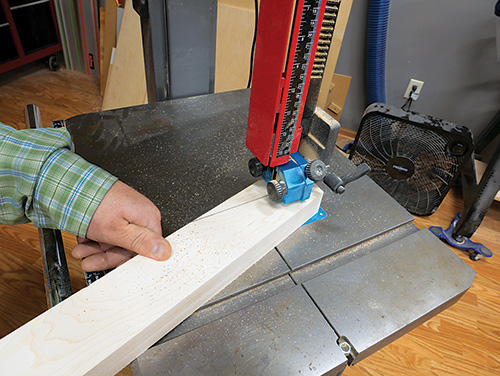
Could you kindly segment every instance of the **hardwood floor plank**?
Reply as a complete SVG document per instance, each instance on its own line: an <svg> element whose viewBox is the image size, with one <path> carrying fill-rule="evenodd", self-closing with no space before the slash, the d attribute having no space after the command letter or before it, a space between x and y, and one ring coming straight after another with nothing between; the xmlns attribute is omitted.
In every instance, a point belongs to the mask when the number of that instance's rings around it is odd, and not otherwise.
<svg viewBox="0 0 500 376"><path fill-rule="evenodd" d="M39 63L34 63L0 76L0 101L1 105L0 116L0 121L21 130L25 128L24 117L24 109L27 104L36 104L41 110L42 124L47 127L51 127L51 121L64 119L82 113L100 111L102 103L102 98L99 93L99 83L97 79L78 72L72 71L62 68L56 72L50 71Z"/></svg>

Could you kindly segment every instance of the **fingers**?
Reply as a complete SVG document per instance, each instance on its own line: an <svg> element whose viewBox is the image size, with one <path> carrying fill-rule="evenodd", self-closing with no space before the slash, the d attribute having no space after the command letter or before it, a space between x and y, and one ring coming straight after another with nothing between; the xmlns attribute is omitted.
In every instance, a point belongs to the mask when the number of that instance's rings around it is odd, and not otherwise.
<svg viewBox="0 0 500 376"><path fill-rule="evenodd" d="M101 243L97 243L87 239L83 240L78 242L80 243L72 250L72 255L73 257L82 259L92 255L105 252L110 249L114 247L114 246L107 244Z"/></svg>
<svg viewBox="0 0 500 376"><path fill-rule="evenodd" d="M105 244L101 245L91 241L86 241L74 248L72 252L73 257L83 259L81 265L83 270L88 272L93 271L105 270L117 267L130 259L136 255L135 253L124 249Z"/></svg>
<svg viewBox="0 0 500 376"><path fill-rule="evenodd" d="M125 250L116 247L106 252L92 255L86 258L81 262L81 266L83 270L88 272L93 271L98 271L111 269L117 267L121 265L132 258L135 254Z"/></svg>

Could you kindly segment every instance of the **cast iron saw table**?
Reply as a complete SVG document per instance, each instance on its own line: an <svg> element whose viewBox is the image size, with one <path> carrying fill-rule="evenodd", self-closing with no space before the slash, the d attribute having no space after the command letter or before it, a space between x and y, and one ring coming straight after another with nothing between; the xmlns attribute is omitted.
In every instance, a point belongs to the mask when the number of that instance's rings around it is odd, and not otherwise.
<svg viewBox="0 0 500 376"><path fill-rule="evenodd" d="M472 284L475 272L427 230L418 230L412 223L413 217L366 176L348 186L344 195L334 195L326 187L322 205L328 217L302 227L205 305L132 363L135 376L163 375L341 375L347 365L355 364L456 302ZM162 211L162 227L165 236L183 226L254 182L247 169L247 162L252 156L244 145L249 101L249 90L241 90L81 115L64 121L75 143L77 153L108 170L152 200ZM336 150L329 162L329 170L340 175L354 169L354 165Z"/></svg>

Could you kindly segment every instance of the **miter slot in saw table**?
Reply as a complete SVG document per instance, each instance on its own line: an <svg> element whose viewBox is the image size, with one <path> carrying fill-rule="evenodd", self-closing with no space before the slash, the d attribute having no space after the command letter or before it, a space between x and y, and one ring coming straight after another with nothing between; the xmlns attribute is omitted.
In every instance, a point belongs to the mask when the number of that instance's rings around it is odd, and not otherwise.
<svg viewBox="0 0 500 376"><path fill-rule="evenodd" d="M343 195L335 195L327 188L321 205L328 217L302 227L181 324L132 363L134 375L191 375L195 374L340 375L348 364L355 364L457 301L472 284L475 273L454 253L426 230L418 230L412 223L413 217L370 179L365 176L350 185ZM108 170L152 200L162 211L162 227L165 236L186 224L253 183L256 179L249 175L246 164L252 155L245 146L245 137L250 91L240 90L77 116L64 121L75 142L76 151L90 161ZM336 150L328 161L330 171L343 175L356 167ZM329 119L318 112L313 121L330 123ZM335 120L326 126L335 129Z"/></svg>

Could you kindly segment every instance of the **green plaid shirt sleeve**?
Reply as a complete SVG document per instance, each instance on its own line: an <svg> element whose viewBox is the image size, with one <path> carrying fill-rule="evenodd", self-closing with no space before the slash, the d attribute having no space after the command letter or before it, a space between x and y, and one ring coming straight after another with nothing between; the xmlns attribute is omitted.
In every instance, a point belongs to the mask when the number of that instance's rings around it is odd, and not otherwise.
<svg viewBox="0 0 500 376"><path fill-rule="evenodd" d="M70 136L66 129L38 129L16 130L0 123L0 224L19 224L31 221L37 227L61 229L80 236L85 237L90 220L104 196L117 179L106 171L88 162L72 152L73 146Z"/></svg>

